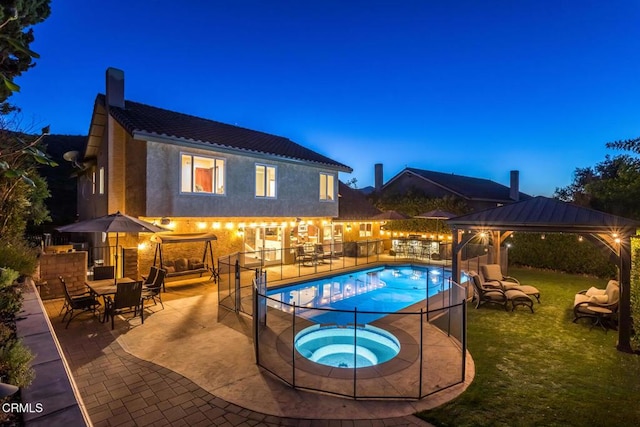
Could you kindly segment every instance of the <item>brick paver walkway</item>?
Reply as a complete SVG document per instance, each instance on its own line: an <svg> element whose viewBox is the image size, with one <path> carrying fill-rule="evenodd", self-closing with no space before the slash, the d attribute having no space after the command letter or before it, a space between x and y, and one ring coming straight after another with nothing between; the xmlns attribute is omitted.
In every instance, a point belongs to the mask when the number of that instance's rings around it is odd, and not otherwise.
<svg viewBox="0 0 640 427"><path fill-rule="evenodd" d="M74 320L69 329L65 329L57 317L60 305L50 301L45 303L53 324L92 423L97 427L116 426L334 426L424 426L428 424L413 416L372 420L340 420L283 418L255 412L227 402L206 391L190 380L166 368L130 355L118 343L108 329L92 320Z"/></svg>

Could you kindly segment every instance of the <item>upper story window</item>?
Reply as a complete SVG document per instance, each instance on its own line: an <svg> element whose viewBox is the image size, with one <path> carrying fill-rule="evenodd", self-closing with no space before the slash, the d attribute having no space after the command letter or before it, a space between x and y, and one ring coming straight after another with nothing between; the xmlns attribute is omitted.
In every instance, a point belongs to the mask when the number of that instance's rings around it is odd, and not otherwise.
<svg viewBox="0 0 640 427"><path fill-rule="evenodd" d="M276 167L258 164L255 165L255 176L256 184L255 197L276 198Z"/></svg>
<svg viewBox="0 0 640 427"><path fill-rule="evenodd" d="M225 195L225 159L194 156L186 154L182 154L181 159L181 192L191 192Z"/></svg>
<svg viewBox="0 0 640 427"><path fill-rule="evenodd" d="M92 171L91 176L92 194L96 194L96 174L95 167Z"/></svg>
<svg viewBox="0 0 640 427"><path fill-rule="evenodd" d="M105 188L105 169L104 167L100 167L99 172L99 194L104 194Z"/></svg>
<svg viewBox="0 0 640 427"><path fill-rule="evenodd" d="M320 173L320 201L334 201L335 189L335 179L334 175L325 173Z"/></svg>

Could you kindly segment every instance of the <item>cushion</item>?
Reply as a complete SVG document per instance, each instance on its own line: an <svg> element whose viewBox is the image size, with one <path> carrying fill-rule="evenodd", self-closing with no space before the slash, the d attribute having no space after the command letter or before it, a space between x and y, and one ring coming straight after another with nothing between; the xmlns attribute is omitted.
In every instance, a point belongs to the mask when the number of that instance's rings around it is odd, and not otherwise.
<svg viewBox="0 0 640 427"><path fill-rule="evenodd" d="M173 266L166 266L165 269L167 273L171 273L175 272L175 267Z"/></svg>
<svg viewBox="0 0 640 427"><path fill-rule="evenodd" d="M599 289L595 287L591 287L586 291L585 295L590 296L590 297L596 295L604 295L606 291L604 290L606 289Z"/></svg>
<svg viewBox="0 0 640 427"><path fill-rule="evenodd" d="M196 258L192 259L189 259L188 264L188 266L190 270L194 270L202 268L204 268L204 263L200 260Z"/></svg>
<svg viewBox="0 0 640 427"><path fill-rule="evenodd" d="M175 263L175 271L178 272L185 271L189 269L188 264L188 260L185 258L180 258L175 260L174 265Z"/></svg>
<svg viewBox="0 0 640 427"><path fill-rule="evenodd" d="M574 300L574 307L579 304L581 303L588 302L590 299L590 297L589 297L584 294L576 294Z"/></svg>
<svg viewBox="0 0 640 427"><path fill-rule="evenodd" d="M607 284L606 290L605 288L605 293L608 298L608 303L617 303L619 299L619 291L620 293L618 281L612 280Z"/></svg>
<svg viewBox="0 0 640 427"><path fill-rule="evenodd" d="M592 295L594 296L590 296L589 301L590 303L603 304L607 304L609 297L606 295Z"/></svg>
<svg viewBox="0 0 640 427"><path fill-rule="evenodd" d="M501 271L500 265L496 264L488 264L481 266L481 271L484 277L484 280L489 281L493 280L498 281L504 280Z"/></svg>
<svg viewBox="0 0 640 427"><path fill-rule="evenodd" d="M172 267L174 266L174 262L173 260L169 260L165 262L164 261L163 266L168 267Z"/></svg>

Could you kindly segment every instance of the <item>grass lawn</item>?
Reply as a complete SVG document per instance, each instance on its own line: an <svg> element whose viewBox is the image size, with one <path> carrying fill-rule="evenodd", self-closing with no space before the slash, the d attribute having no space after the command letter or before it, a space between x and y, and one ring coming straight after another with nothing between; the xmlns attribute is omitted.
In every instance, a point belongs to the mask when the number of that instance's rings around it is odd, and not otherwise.
<svg viewBox="0 0 640 427"><path fill-rule="evenodd" d="M572 323L572 302L577 291L594 286L604 288L607 280L536 270L510 268L508 273L519 279L521 283L535 286L541 291L541 304L534 304L535 314L523 307L518 307L515 312L506 312L497 306L485 305L476 310L473 305L468 305L468 349L475 361L476 373L474 381L464 393L455 400L433 410L421 412L419 416L437 426L510 426L519 425L542 426L640 426L640 356L622 353L616 350L617 331L606 332L599 328L590 329L589 319L582 319L576 324Z"/></svg>

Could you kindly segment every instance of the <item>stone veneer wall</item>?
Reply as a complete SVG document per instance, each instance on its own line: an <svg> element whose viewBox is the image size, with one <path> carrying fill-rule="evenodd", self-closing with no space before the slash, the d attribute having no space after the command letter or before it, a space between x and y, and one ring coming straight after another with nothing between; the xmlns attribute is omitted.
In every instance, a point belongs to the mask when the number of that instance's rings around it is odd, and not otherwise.
<svg viewBox="0 0 640 427"><path fill-rule="evenodd" d="M87 269L88 255L86 251L53 254L43 253L40 257L40 274L41 280L47 282L47 286L42 286L40 295L42 299L48 299L64 297L64 292L58 276L63 276L71 292L85 290L85 283L87 276Z"/></svg>

